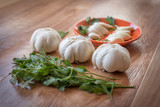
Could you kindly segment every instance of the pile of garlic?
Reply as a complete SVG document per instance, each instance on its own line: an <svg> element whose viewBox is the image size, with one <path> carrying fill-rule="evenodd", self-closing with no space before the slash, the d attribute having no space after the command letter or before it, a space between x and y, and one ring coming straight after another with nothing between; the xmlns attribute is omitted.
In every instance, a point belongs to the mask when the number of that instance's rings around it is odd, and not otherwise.
<svg viewBox="0 0 160 107"><path fill-rule="evenodd" d="M120 42L124 42L124 41L132 39L131 33L134 29L134 28L130 26L126 26L124 27L117 27L117 28L114 33L107 35L109 36L105 39L108 41L113 43L114 42L115 43Z"/></svg>
<svg viewBox="0 0 160 107"><path fill-rule="evenodd" d="M59 52L62 57L66 60L66 59L70 61L70 63L72 63L77 62L75 63L81 62L85 62L91 58L92 54L95 50L95 49L90 40L82 36L72 36L74 37L69 37L62 41L59 46Z"/></svg>
<svg viewBox="0 0 160 107"><path fill-rule="evenodd" d="M88 31L88 37L92 39L101 39L99 38L106 35L110 32L106 29L111 28L115 28L111 25L107 24L103 22L97 22L93 24L94 25L89 26Z"/></svg>
<svg viewBox="0 0 160 107"><path fill-rule="evenodd" d="M61 38L58 32L55 30L51 28L40 28L36 30L35 30L33 34L32 35L31 39L30 40L30 44L32 48L34 51L38 51L42 48L44 49L46 53L52 52L58 49L59 43L61 42Z"/></svg>
<svg viewBox="0 0 160 107"><path fill-rule="evenodd" d="M99 46L95 51L92 56L92 60L93 66L97 67L99 69L104 70L110 72L120 71L123 72L129 68L130 64L130 55L127 49L123 47L118 44L104 44L100 46Z"/></svg>
<svg viewBox="0 0 160 107"><path fill-rule="evenodd" d="M42 48L44 49L46 53L49 52L56 51L59 45L59 52L63 59L71 61L69 62L71 63L84 62L88 61L92 56L92 60L93 66L95 66L99 69L108 71L109 72L119 71L123 72L123 71L127 70L130 65L130 55L128 51L123 47L118 44L104 44L98 47L95 52L95 48L93 45L90 40L82 36L75 36L64 39L60 44L61 38L58 32L55 30L51 28L42 28L35 30L31 38L30 43L33 49L33 50L38 51ZM108 30L105 28L112 28L112 26L104 23L102 22L97 22L99 23L95 23L90 29L89 27L90 34L91 36L91 33L99 35L104 35L108 33ZM131 37L127 35L131 34L131 31L134 29L130 27L118 27L116 31L115 30L115 34L124 35L123 38L123 39L128 40L127 38ZM118 39L118 36L114 36L117 37Z"/></svg>

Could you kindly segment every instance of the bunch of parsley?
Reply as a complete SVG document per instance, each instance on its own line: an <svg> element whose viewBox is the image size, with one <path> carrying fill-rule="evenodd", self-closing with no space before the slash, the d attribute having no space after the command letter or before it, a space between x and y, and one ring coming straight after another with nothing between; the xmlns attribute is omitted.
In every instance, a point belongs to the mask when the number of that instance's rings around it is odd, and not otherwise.
<svg viewBox="0 0 160 107"><path fill-rule="evenodd" d="M76 86L83 90L87 91L91 93L96 93L96 94L100 93L107 94L109 95L111 100L112 100L112 93L113 89L119 87L128 88L132 88L135 86L122 86L122 84L115 82L109 80L114 80L117 78L111 78L102 76L91 72L86 69L86 68L82 66L76 67L78 68L73 68L68 60L64 60L53 56L48 56L46 55L44 50L43 50L39 52L41 53L36 53L34 52L30 54L29 58L25 57L25 56L21 58L15 58L13 59L14 63L13 64L15 65L11 74L12 76L11 80L9 81L15 85L18 85L24 88L30 88L29 84L33 84L37 82L40 82L47 86L51 86L50 85L54 86L62 91L64 91L66 87ZM93 77L93 75L101 77L107 79L97 79Z"/></svg>

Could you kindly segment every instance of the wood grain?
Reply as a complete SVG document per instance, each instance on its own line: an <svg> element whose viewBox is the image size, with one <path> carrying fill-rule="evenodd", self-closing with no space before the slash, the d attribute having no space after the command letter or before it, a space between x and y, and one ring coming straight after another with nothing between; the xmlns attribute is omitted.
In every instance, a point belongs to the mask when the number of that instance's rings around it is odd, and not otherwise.
<svg viewBox="0 0 160 107"><path fill-rule="evenodd" d="M146 72L146 75L145 75L140 87L138 90L136 95L133 101L132 106L133 107L148 107L152 106L153 107L157 107L159 106L160 92L159 93L160 87L160 83L159 85L160 79L160 72L159 74L160 70L160 65L159 61L160 57L159 52L160 54L160 43L159 41L159 45L158 45L154 55L153 54L153 58L151 64L150 63L149 67Z"/></svg>
<svg viewBox="0 0 160 107"><path fill-rule="evenodd" d="M1 77L0 75L0 81L5 77Z"/></svg>
<svg viewBox="0 0 160 107"><path fill-rule="evenodd" d="M152 79L154 81L150 76L144 76L150 72L146 72L160 40L160 33L159 29L160 23L160 14L158 14L160 9L160 0L93 0L38 0L32 1L34 0L0 0L0 80L0 96L4 96L0 98L0 106L11 106L15 107L20 106L56 106L60 107L66 106L70 107L93 106L98 106L102 107L106 106L117 107L127 107L131 105L133 101L133 99L137 99L139 94L136 95L138 88L142 90L141 86L145 87L144 80ZM19 88L14 87L9 81L11 77L7 75L12 71L12 59L15 57L20 57L24 55L28 56L32 51L29 45L29 41L32 34L35 29L43 27L51 27L57 30L62 30L69 31L67 37L74 36L72 29L73 25L89 16L94 17L100 17L113 16L113 17L129 21L134 23L141 27L143 32L142 37L138 40L126 46L125 47L129 50L131 57L131 65L129 69L124 73L108 73L93 69L91 61L78 65L87 67L87 69L91 71L105 76L116 77L120 78L119 82L125 85L134 85L137 87L134 89L116 89L113 94L113 102L110 102L108 95L101 95L97 96L94 94L90 94L84 91L78 90L78 88L72 88L68 89L64 92L62 92L57 89L53 87L45 87L40 84L36 84L36 86L33 86L31 90L27 90ZM59 56L58 50L50 55ZM155 94L150 94L151 99ZM153 58L153 63L157 61L157 60ZM154 66L155 65L151 64L150 69ZM73 64L73 66L78 66L77 64ZM141 84L142 78L143 80L142 84Z"/></svg>

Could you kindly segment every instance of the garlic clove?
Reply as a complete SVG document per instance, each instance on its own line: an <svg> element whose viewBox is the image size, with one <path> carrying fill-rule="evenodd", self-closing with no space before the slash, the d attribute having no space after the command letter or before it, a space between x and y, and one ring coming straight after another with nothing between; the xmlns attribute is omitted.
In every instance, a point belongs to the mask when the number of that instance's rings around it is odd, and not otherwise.
<svg viewBox="0 0 160 107"><path fill-rule="evenodd" d="M60 53L60 55L64 58L65 55L64 54L67 48L65 47L67 47L73 43L75 41L71 39L70 41L69 38L65 38L67 39L63 40L63 43L60 43L59 48L59 50L62 50L58 52Z"/></svg>
<svg viewBox="0 0 160 107"><path fill-rule="evenodd" d="M125 32L115 32L114 36L121 37L125 40L133 39L131 38L133 37Z"/></svg>
<svg viewBox="0 0 160 107"><path fill-rule="evenodd" d="M104 60L103 66L106 71L111 72L118 71L119 70L119 66L122 67L123 65L122 61L123 63L123 57L121 57L121 55L122 53L116 49L110 49L110 51L104 58L105 62Z"/></svg>
<svg viewBox="0 0 160 107"><path fill-rule="evenodd" d="M74 46L75 53L79 53L77 54L75 54L75 62L84 62L89 59L90 59L93 52L91 51L95 49L94 48L91 43L90 45L90 42L85 42L84 40L80 40L78 41L73 44Z"/></svg>
<svg viewBox="0 0 160 107"><path fill-rule="evenodd" d="M103 47L106 47L107 48L105 44L103 44L99 46L94 52L92 56L92 62L93 66L96 66L96 61L97 53L102 50L103 50Z"/></svg>
<svg viewBox="0 0 160 107"><path fill-rule="evenodd" d="M124 39L122 37L118 36L114 36L114 34L110 34L106 39L107 40L110 42L115 43L124 42Z"/></svg>
<svg viewBox="0 0 160 107"><path fill-rule="evenodd" d="M101 36L106 35L110 32L106 29L106 28L101 25L97 23L92 24L94 25L89 26L88 31L88 33L92 33L92 32L96 33Z"/></svg>
<svg viewBox="0 0 160 107"><path fill-rule="evenodd" d="M90 37L90 38L95 40L96 39L100 39L100 36L97 34L93 32L91 33L90 34L89 32L88 37Z"/></svg>
<svg viewBox="0 0 160 107"><path fill-rule="evenodd" d="M117 27L118 30L128 30L133 31L135 29L133 27L129 26L126 26L122 27Z"/></svg>
<svg viewBox="0 0 160 107"><path fill-rule="evenodd" d="M131 33L131 31L129 30L115 30L115 33L120 33L124 32L130 35Z"/></svg>
<svg viewBox="0 0 160 107"><path fill-rule="evenodd" d="M96 22L106 28L114 28L112 25L104 23L105 22Z"/></svg>
<svg viewBox="0 0 160 107"><path fill-rule="evenodd" d="M71 64L72 63L74 62L75 53L74 55L74 47L71 45L67 47L64 54L63 58L66 60L69 60Z"/></svg>
<svg viewBox="0 0 160 107"><path fill-rule="evenodd" d="M106 49L102 48L104 49L102 50L97 53L96 62L97 67L102 70L103 68L104 70L103 66L104 56L107 54L108 48L104 48Z"/></svg>
<svg viewBox="0 0 160 107"><path fill-rule="evenodd" d="M89 33L95 33L101 36L102 38L103 35L94 27L96 26L91 25L90 27L89 25L88 32Z"/></svg>
<svg viewBox="0 0 160 107"><path fill-rule="evenodd" d="M95 27L95 29L96 29L103 35L107 35L109 32L105 27L97 23L94 23Z"/></svg>

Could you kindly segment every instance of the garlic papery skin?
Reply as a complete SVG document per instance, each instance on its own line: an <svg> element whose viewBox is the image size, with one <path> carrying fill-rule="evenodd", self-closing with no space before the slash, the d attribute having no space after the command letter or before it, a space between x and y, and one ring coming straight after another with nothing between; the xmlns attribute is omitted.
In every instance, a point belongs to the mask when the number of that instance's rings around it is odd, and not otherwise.
<svg viewBox="0 0 160 107"><path fill-rule="evenodd" d="M93 32L91 33L90 34L89 32L88 37L94 40L99 39L100 39L100 36L97 34Z"/></svg>
<svg viewBox="0 0 160 107"><path fill-rule="evenodd" d="M127 49L123 47L118 44L104 44L100 46L94 51L94 52L92 56L92 60L93 66L97 67L99 69L104 70L109 72L113 72L118 71L123 72L127 70L129 68L130 64L130 55Z"/></svg>
<svg viewBox="0 0 160 107"><path fill-rule="evenodd" d="M33 34L32 35L32 36L30 40L30 44L34 51L38 51L42 48L44 49L46 53L52 52L58 49L59 44L61 40L61 38L58 32L55 30L51 28L40 28L36 30L35 30Z"/></svg>
<svg viewBox="0 0 160 107"><path fill-rule="evenodd" d="M71 63L75 63L73 62L78 63L85 62L90 59L92 55L95 50L95 49L90 40L82 36L75 36L73 37L69 37L62 41L59 46L59 52L63 59L71 61L69 62Z"/></svg>

